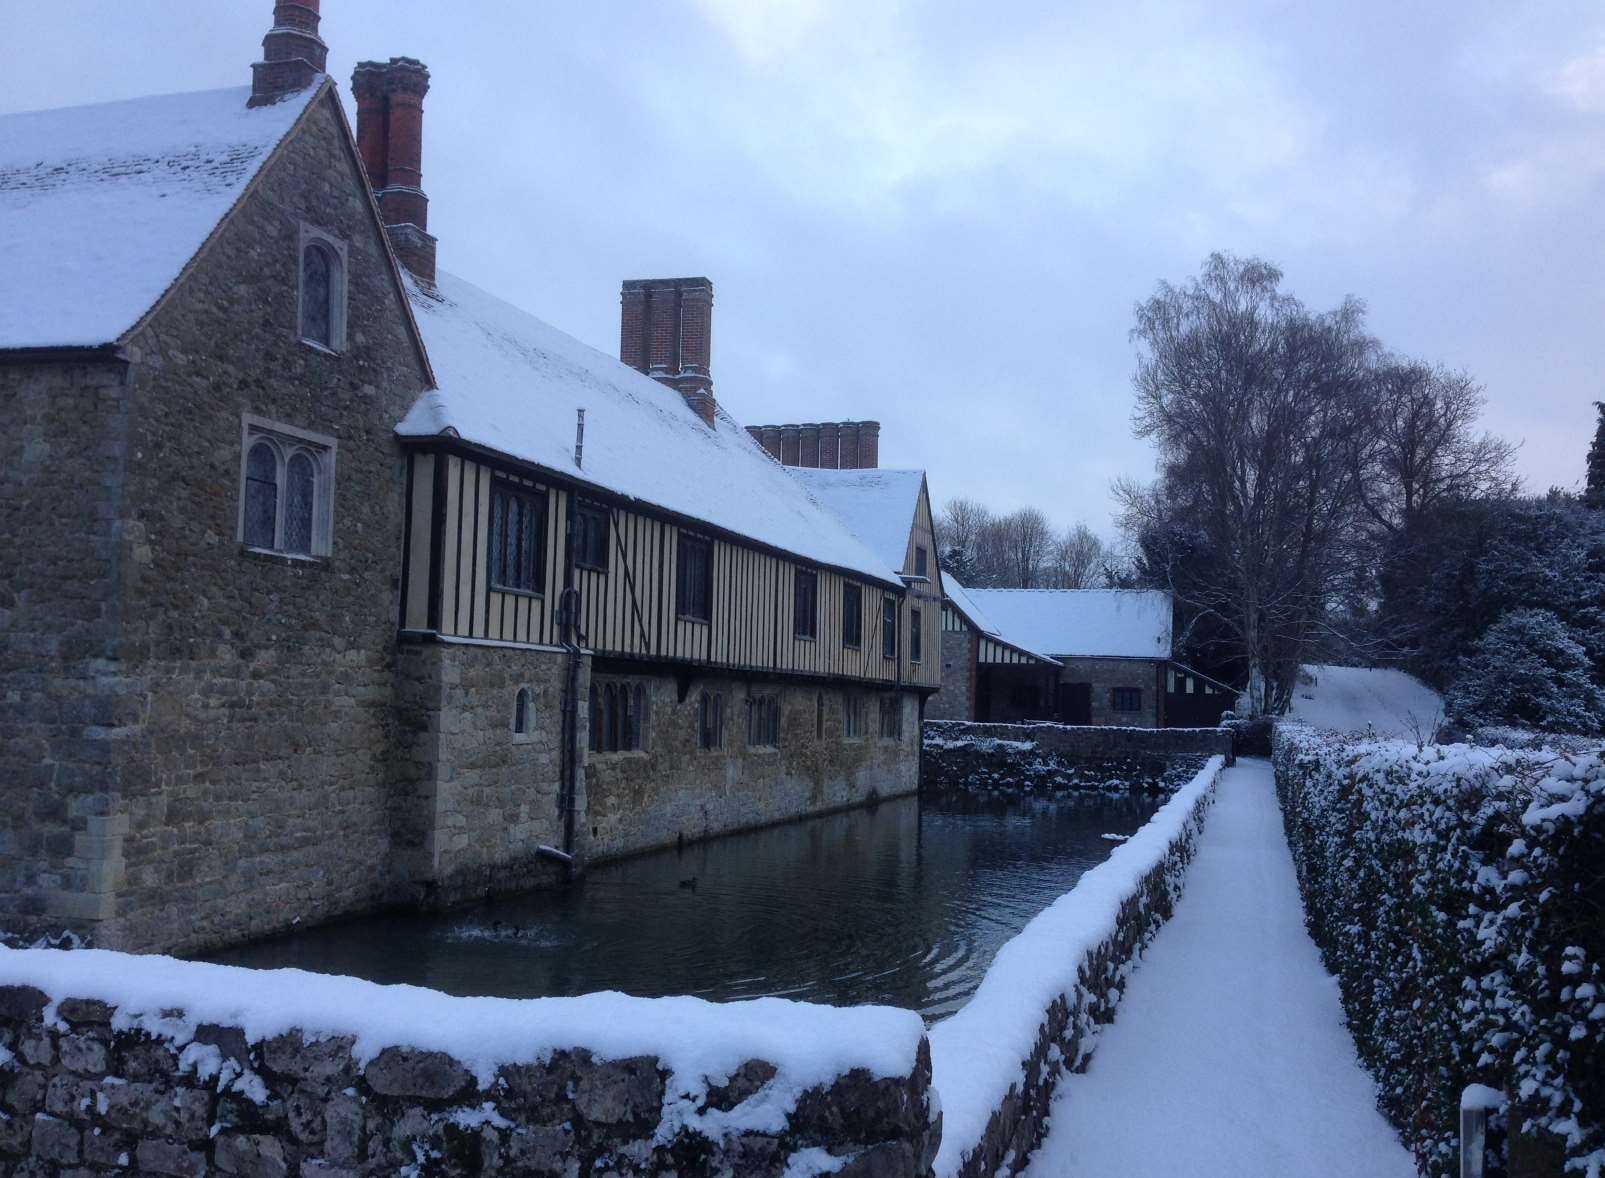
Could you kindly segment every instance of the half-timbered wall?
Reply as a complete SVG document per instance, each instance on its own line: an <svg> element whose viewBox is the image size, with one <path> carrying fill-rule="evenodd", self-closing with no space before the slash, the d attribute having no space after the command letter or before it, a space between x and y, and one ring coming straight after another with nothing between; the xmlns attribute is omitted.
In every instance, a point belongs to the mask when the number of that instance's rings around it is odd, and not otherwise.
<svg viewBox="0 0 1605 1178"><path fill-rule="evenodd" d="M922 497L905 569L912 573L916 543L927 548L931 581L908 590L819 568L637 511L597 501L609 517L606 570L576 566L581 644L599 655L682 662L753 671L780 672L934 688L940 685L940 597L928 503ZM569 490L457 454L414 451L409 454L409 508L403 629L490 642L549 645L560 641L556 612L563 581L563 540ZM524 490L546 493L544 583L537 592L504 591L491 586L489 541L492 492L502 480ZM713 541L713 609L707 622L682 617L676 599L676 554L683 534ZM818 608L814 638L794 637L794 577L800 567L817 572ZM860 586L861 642L854 648L842 643L844 586L850 581ZM882 601L889 594L898 600L899 629L896 659L883 658ZM911 609L922 612L923 658L914 663L909 638Z"/></svg>

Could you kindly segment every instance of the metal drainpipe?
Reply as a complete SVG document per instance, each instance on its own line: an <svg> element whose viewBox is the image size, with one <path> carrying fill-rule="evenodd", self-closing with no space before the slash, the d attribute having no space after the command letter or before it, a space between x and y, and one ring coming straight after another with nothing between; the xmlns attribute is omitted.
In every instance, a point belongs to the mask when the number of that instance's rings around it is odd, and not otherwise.
<svg viewBox="0 0 1605 1178"><path fill-rule="evenodd" d="M566 498L565 524L564 585L559 601L559 622L561 629L561 643L568 653L567 681L562 704L562 734L560 800L563 823L563 852L571 857L574 849L574 822L580 755L577 717L581 649L576 640L578 629L578 592L576 587L573 541L575 526L575 497L571 491Z"/></svg>

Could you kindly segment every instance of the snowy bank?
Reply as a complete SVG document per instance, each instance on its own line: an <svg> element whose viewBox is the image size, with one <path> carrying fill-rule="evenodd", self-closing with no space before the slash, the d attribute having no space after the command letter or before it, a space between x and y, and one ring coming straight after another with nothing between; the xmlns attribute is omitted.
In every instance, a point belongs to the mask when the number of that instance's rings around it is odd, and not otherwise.
<svg viewBox="0 0 1605 1178"><path fill-rule="evenodd" d="M1605 747L1555 749L1444 745L1347 737L1286 723L1277 730L1274 760L1278 791L1311 931L1339 985L1361 1058L1377 1079L1382 1109L1414 1151L1423 1175L1457 1173L1460 1100L1467 1085L1480 1084L1512 1094L1511 1171L1525 1151L1561 1152L1571 1173L1605 1176L1605 924L1599 920L1598 894L1605 863Z"/></svg>
<svg viewBox="0 0 1605 1178"><path fill-rule="evenodd" d="M1215 755L1148 823L1002 947L969 1004L930 1031L933 1081L941 1099L944 1127L934 1171L939 1178L1014 1173L1040 1140L1048 1104L1064 1067L1079 1068L1092 1053L1098 1025L1109 1021L1142 948L1174 910L1224 759Z"/></svg>
<svg viewBox="0 0 1605 1178"><path fill-rule="evenodd" d="M534 1132L548 1154L589 1165L607 1157L621 1173L648 1173L689 1145L758 1171L825 1152L842 1159L874 1151L906 1159L908 1174L928 1159L935 1132L927 1105L928 1061L921 1019L912 1012L883 1007L834 1008L769 998L720 1005L689 997L645 999L614 993L534 1000L453 997L431 990L286 970L262 971L92 950L0 950L0 1070L26 1070L40 1093L67 1084L85 1091L50 1115L79 1123L73 1133L129 1132L183 1139L218 1165L218 1128L250 1129L283 1156L325 1157L323 1141L304 1141L283 1122L285 1104L312 1083L310 1099L347 1101L363 1130L339 1150L369 1158L395 1146L402 1161L471 1141L511 1166ZM123 1105L131 1080L145 1080L133 1111ZM171 1109L192 1103L197 1111L176 1127ZM17 1151L16 1141L0 1131L0 1158Z"/></svg>

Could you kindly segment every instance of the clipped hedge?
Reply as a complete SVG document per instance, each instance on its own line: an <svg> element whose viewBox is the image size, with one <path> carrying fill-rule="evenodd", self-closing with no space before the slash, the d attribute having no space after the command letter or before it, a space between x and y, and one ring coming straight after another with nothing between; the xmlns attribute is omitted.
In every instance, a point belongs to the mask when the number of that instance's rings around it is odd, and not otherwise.
<svg viewBox="0 0 1605 1178"><path fill-rule="evenodd" d="M1605 747L1565 752L1365 740L1285 724L1277 731L1274 756L1277 785L1312 935L1341 986L1343 1002L1361 1057L1378 1081L1380 1105L1413 1150L1422 1174L1445 1178L1457 1173L1459 1093L1467 1083L1482 1082L1510 1093L1521 1135L1510 1152L1564 1153L1566 1172L1601 1178L1605 1168Z"/></svg>

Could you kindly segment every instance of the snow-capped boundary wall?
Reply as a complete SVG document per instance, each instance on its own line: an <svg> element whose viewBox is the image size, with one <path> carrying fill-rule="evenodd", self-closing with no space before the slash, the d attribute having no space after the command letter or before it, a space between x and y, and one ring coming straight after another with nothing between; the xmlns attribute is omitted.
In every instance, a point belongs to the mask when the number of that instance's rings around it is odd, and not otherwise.
<svg viewBox="0 0 1605 1178"><path fill-rule="evenodd" d="M1338 983L1359 1054L1378 1082L1379 1104L1414 1153L1423 1176L1448 1178L1459 1173L1458 1137L1461 1094L1468 1084L1483 1084L1511 1095L1508 1174L1528 1178L1566 1173L1601 1178L1605 1173L1605 926L1598 901L1605 872L1605 748L1438 746L1337 735L1294 723L1277 728L1274 753L1277 788L1312 936Z"/></svg>
<svg viewBox="0 0 1605 1178"><path fill-rule="evenodd" d="M922 1021L913 1012L883 1007L835 1008L768 998L719 1005L688 997L641 999L614 993L532 1000L451 997L435 991L285 970L260 971L101 951L0 950L0 1172L48 1176L111 1170L178 1175L387 1175L732 1173L791 1178L824 1173L912 1176L928 1174L941 1126L930 1095L930 1058Z"/></svg>
<svg viewBox="0 0 1605 1178"><path fill-rule="evenodd" d="M1225 760L1217 754L1137 832L1002 947L969 1003L929 1031L934 1083L942 1106L943 1134L933 1169L937 1178L978 1178L1019 1173L1042 1138L1054 1090L1065 1069L1082 1070L1092 1054L1099 1027L1112 1021L1129 976L1145 947L1175 909Z"/></svg>
<svg viewBox="0 0 1605 1178"><path fill-rule="evenodd" d="M1230 731L1220 728L1152 728L1068 725L1046 722L1010 724L957 721L928 721L924 726L926 750L945 742L988 740L1033 744L1038 750L1073 757L1169 756L1190 754L1221 755L1229 760L1232 748Z"/></svg>

